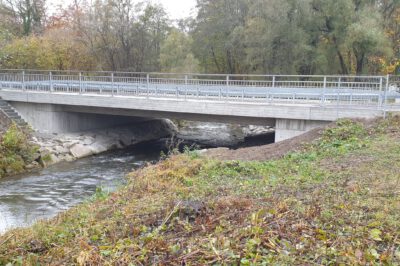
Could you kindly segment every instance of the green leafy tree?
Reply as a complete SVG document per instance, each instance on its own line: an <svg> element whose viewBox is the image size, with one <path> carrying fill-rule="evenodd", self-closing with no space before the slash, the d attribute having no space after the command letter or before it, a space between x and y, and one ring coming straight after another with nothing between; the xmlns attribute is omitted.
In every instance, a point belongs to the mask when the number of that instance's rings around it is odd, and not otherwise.
<svg viewBox="0 0 400 266"><path fill-rule="evenodd" d="M191 37L184 33L179 31L176 29L172 29L167 38L164 42L161 47L160 62L161 66L161 70L165 72L178 73L195 73L199 71L198 67L199 63L195 58L191 51L192 43Z"/></svg>

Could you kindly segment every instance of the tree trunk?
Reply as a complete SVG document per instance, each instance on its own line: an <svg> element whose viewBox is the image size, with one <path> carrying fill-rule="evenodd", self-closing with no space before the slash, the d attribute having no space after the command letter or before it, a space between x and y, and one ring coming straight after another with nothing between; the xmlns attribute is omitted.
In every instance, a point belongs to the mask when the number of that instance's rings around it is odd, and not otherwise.
<svg viewBox="0 0 400 266"><path fill-rule="evenodd" d="M356 53L356 74L359 75L363 74L363 70L365 57L365 54L363 53L360 54Z"/></svg>
<svg viewBox="0 0 400 266"><path fill-rule="evenodd" d="M348 70L343 56L339 50L340 49L337 49L337 53L339 58L341 69L343 75L347 75L348 74Z"/></svg>

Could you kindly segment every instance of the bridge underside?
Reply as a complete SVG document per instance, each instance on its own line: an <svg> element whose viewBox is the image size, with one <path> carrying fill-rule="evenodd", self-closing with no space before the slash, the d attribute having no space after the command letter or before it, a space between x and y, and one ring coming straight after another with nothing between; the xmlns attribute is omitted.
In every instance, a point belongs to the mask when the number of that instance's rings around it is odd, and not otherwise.
<svg viewBox="0 0 400 266"><path fill-rule="evenodd" d="M113 97L95 94L45 93L1 90L0 96L5 100L11 103L24 119L35 129L42 132L52 133L75 132L130 124L144 120L165 118L209 122L233 123L245 125L259 125L276 127L276 142L299 135L312 129L341 118L370 118L382 115L382 110L349 106L336 108L321 106L317 103L295 104L286 103L272 104L263 102L255 103L249 103L213 100L205 101L199 101L187 99L166 99L154 97L131 97L119 96Z"/></svg>
<svg viewBox="0 0 400 266"><path fill-rule="evenodd" d="M314 128L325 125L328 121L314 121L285 119L263 118L257 118L221 115L212 116L199 114L186 114L170 112L150 111L110 108L90 107L63 105L44 104L15 102L10 102L26 121L36 130L42 133L68 133L99 129L125 125L130 125L148 120L163 118L207 122L230 123L234 124L270 126L276 128L276 135L275 140L280 141L300 135Z"/></svg>

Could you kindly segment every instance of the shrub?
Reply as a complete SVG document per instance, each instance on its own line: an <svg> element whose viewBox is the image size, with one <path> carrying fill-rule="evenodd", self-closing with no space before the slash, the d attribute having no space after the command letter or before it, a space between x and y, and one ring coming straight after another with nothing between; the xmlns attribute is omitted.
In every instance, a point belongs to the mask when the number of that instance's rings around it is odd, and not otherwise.
<svg viewBox="0 0 400 266"><path fill-rule="evenodd" d="M32 145L29 142L27 134L21 130L13 123L4 134L0 138L0 177L3 177L8 174L12 174L22 172L27 164L31 163L34 159L34 155L37 150L37 147Z"/></svg>

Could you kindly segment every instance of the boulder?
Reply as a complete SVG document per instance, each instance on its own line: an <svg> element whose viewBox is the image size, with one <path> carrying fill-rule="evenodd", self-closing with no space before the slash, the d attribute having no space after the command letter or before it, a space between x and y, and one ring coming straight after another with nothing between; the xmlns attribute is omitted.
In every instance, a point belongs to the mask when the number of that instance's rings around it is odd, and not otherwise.
<svg viewBox="0 0 400 266"><path fill-rule="evenodd" d="M65 154L69 153L69 149L65 148L67 147L59 146L57 146L53 149L57 152L55 153L61 154Z"/></svg>
<svg viewBox="0 0 400 266"><path fill-rule="evenodd" d="M70 148L70 152L74 157L79 159L80 158L86 157L94 154L93 153L90 147L82 145L83 144L76 144Z"/></svg>
<svg viewBox="0 0 400 266"><path fill-rule="evenodd" d="M95 141L93 138L89 137L85 137L82 142L82 144L86 145L90 145L94 143Z"/></svg>
<svg viewBox="0 0 400 266"><path fill-rule="evenodd" d="M95 143L90 146L90 149L94 155L99 154L104 152L108 150L107 146L101 143Z"/></svg>
<svg viewBox="0 0 400 266"><path fill-rule="evenodd" d="M50 164L56 164L62 161L60 158L53 154L50 155L51 160Z"/></svg>

